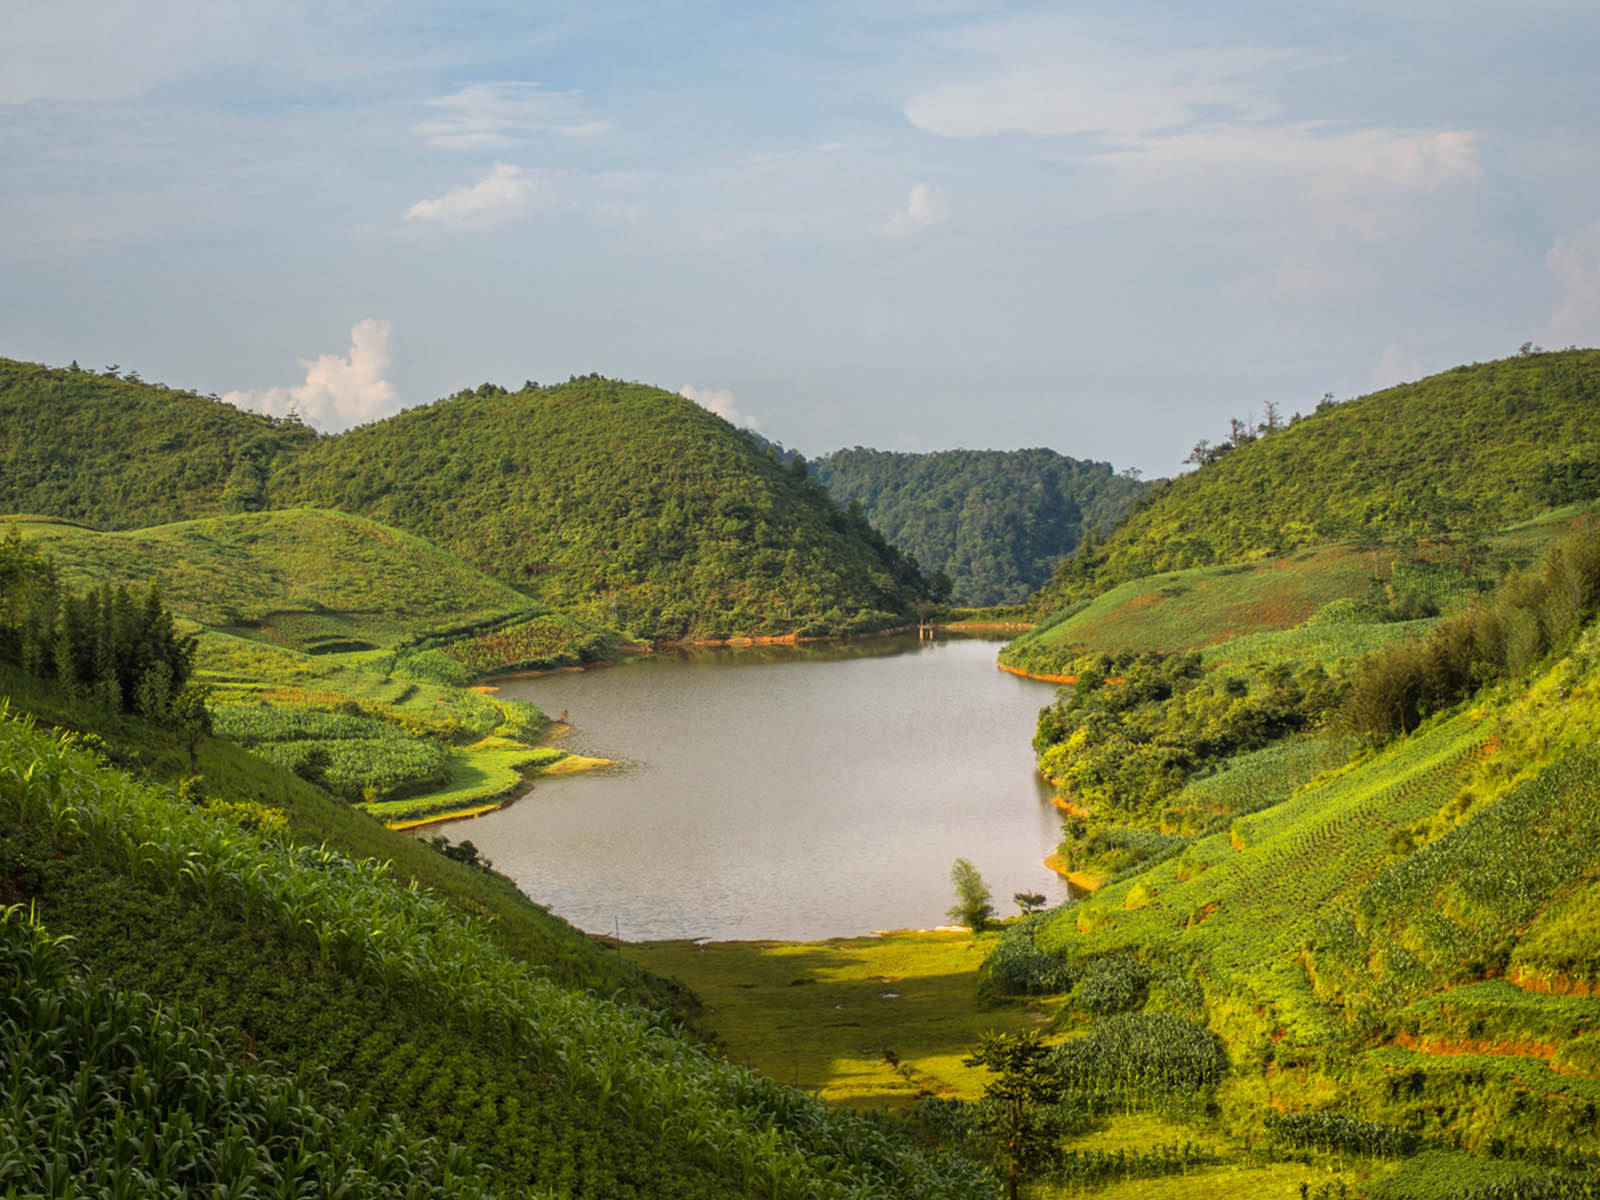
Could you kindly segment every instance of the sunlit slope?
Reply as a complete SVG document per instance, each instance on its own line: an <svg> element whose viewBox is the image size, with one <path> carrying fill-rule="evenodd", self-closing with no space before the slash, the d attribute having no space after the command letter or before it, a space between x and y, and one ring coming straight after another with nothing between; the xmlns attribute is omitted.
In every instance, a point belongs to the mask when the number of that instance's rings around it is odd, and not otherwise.
<svg viewBox="0 0 1600 1200"><path fill-rule="evenodd" d="M1340 404L1329 404L1291 424L1238 445L1199 469L1158 488L1103 546L1090 547L1058 571L1033 602L1046 613L1080 596L1097 594L1113 584L1163 571L1277 554L1297 547L1354 538L1380 541L1492 530L1555 506L1600 495L1600 442L1593 416L1600 408L1600 350L1542 353L1459 368Z"/></svg>
<svg viewBox="0 0 1600 1200"><path fill-rule="evenodd" d="M1511 570L1525 567L1593 511L1593 501L1555 508L1491 534L1434 537L1415 544L1331 544L1243 562L1163 572L1129 580L1062 608L1007 645L999 659L1006 665L1042 674L1058 674L1076 656L1088 653L1206 650L1208 668L1294 659L1331 665L1398 638L1419 636L1428 627L1418 622L1457 611Z"/></svg>
<svg viewBox="0 0 1600 1200"><path fill-rule="evenodd" d="M293 453L316 438L307 425L248 413L213 398L87 371L56 369L0 358L0 511L47 514L110 529L126 529L262 507L266 474L277 455Z"/></svg>
<svg viewBox="0 0 1600 1200"><path fill-rule="evenodd" d="M154 578L174 611L208 627L232 630L302 650L325 650L352 643L388 646L402 640L467 630L533 616L541 610L514 589L421 539L363 518L320 510L288 510L209 518L111 534L57 522L22 521L22 534L39 542L74 584L125 583L138 588Z"/></svg>
<svg viewBox="0 0 1600 1200"><path fill-rule="evenodd" d="M128 378L0 360L0 511L64 518L102 529L135 529L199 517L307 506L360 514L427 539L546 605L649 638L848 633L905 622L928 592L927 582L862 517L843 512L802 470L789 471L723 420L671 392L594 377L510 393L491 384L340 435L319 436L297 420L274 420L207 398Z"/></svg>
<svg viewBox="0 0 1600 1200"><path fill-rule="evenodd" d="M1600 1064L1592 1032L1600 1015L1600 945L1588 903L1600 878L1600 764L1591 748L1600 725L1600 632L1592 627L1574 651L1529 685L1508 686L1376 753L1306 781L1302 772L1262 798L1270 805L1191 842L1180 853L1054 914L1038 937L1040 947L1078 960L1118 950L1194 972L1205 988L1208 1020L1229 1042L1238 1094L1292 1109L1336 1102L1481 1151L1531 1153L1546 1145L1593 1146L1592 1106L1600 1100ZM1320 1072L1349 1072L1336 1091L1303 1091ZM1450 1099L1477 1087L1474 1110ZM1398 1071L1414 1079L1402 1090L1389 1085Z"/></svg>
<svg viewBox="0 0 1600 1200"><path fill-rule="evenodd" d="M485 920L465 920L425 891L397 886L383 863L353 861L328 848L300 847L205 812L172 789L135 780L88 753L9 718L0 723L0 886L25 900L50 934L73 936L72 951L91 975L125 989L135 987L214 1032L232 1057L279 1061L373 1125L388 1118L447 1143L429 1154L476 1162L492 1193L618 1198L813 1197L978 1197L993 1191L975 1171L925 1154L905 1132L824 1109L817 1100L726 1063L652 1013L554 984L544 971L504 954ZM121 1141L123 1160L164 1182L183 1165L187 1123L153 1121L150 1137ZM152 1113L162 1093L149 1086L135 1091L121 1125L108 1110L86 1114L83 1136L112 1138ZM36 1006L26 1015L44 1038L62 1037L70 1014ZM113 1057L161 1073L163 1061L129 1039ZM32 1142L17 1155L18 1169L50 1171L51 1149ZM405 1138L372 1149L404 1184ZM0 1104L9 1103L18 1073L0 1079ZM0 995L20 986L21 971L0 976ZM211 1097L221 1107L249 1097L238 1092Z"/></svg>

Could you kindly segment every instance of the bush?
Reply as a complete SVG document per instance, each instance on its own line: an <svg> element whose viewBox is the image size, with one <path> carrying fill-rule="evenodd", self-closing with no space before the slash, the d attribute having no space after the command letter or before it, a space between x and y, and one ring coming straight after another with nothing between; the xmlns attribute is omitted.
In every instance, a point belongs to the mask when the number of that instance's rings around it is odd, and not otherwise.
<svg viewBox="0 0 1600 1200"><path fill-rule="evenodd" d="M1071 964L1037 949L1033 939L1035 930L1041 926L1044 914L1036 914L1009 927L979 970L979 997L990 1001L1007 996L1040 995L1062 993L1071 989L1077 974Z"/></svg>
<svg viewBox="0 0 1600 1200"><path fill-rule="evenodd" d="M1075 989L1073 998L1080 1007L1098 1015L1121 1013L1141 1008L1145 1003L1152 974L1151 969L1139 960L1126 955L1106 955L1093 961L1084 972Z"/></svg>

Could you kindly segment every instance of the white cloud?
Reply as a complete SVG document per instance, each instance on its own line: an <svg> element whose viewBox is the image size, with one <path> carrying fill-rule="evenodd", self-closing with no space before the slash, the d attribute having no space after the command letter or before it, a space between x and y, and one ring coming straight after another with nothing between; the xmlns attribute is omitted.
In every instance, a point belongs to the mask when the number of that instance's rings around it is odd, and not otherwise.
<svg viewBox="0 0 1600 1200"><path fill-rule="evenodd" d="M486 177L475 184L456 187L438 197L417 202L404 214L407 220L431 221L455 228L481 229L509 220L527 207L535 192L535 184L519 166L496 162Z"/></svg>
<svg viewBox="0 0 1600 1200"><path fill-rule="evenodd" d="M278 417L294 411L314 426L329 431L385 417L396 408L396 390L383 377L389 366L390 322L366 318L352 328L348 357L328 353L300 363L307 373L301 385L250 391L229 391L221 399L240 408L254 409Z"/></svg>
<svg viewBox="0 0 1600 1200"><path fill-rule="evenodd" d="M1557 305L1543 334L1544 343L1552 349L1569 345L1590 346L1600 344L1600 220L1588 227L1559 239L1547 254L1546 263L1556 279L1558 290Z"/></svg>
<svg viewBox="0 0 1600 1200"><path fill-rule="evenodd" d="M949 216L949 211L943 203L939 194L926 183L916 183L910 190L905 208L893 216L885 225L882 232L888 237L898 237L930 228L939 224Z"/></svg>
<svg viewBox="0 0 1600 1200"><path fill-rule="evenodd" d="M1287 57L1282 52L1266 50L1189 51L1141 57L1088 44L1072 33L1043 29L1036 40L996 38L985 42L992 56L1008 60L978 78L937 85L914 96L905 106L906 117L920 128L948 136L964 138L1006 133L1045 135L1095 134L1114 139L1133 137L1194 121L1196 110L1222 108L1243 117L1259 119L1275 112L1277 107L1239 77Z"/></svg>
<svg viewBox="0 0 1600 1200"><path fill-rule="evenodd" d="M758 425L756 419L738 410L735 406L732 392L727 390L705 389L685 385L679 389L678 394L690 400L734 425L757 429Z"/></svg>
<svg viewBox="0 0 1600 1200"><path fill-rule="evenodd" d="M436 115L412 127L431 146L444 149L473 150L505 148L522 143L531 132L548 132L577 137L596 136L611 131L610 123L586 116L579 91L553 92L534 82L480 82L462 87L453 93L423 102Z"/></svg>

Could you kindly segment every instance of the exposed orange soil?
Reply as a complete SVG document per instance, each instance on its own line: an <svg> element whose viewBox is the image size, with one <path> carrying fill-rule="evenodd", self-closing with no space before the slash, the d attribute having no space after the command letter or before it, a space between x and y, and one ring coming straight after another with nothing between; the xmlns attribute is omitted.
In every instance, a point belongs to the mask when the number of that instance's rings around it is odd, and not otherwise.
<svg viewBox="0 0 1600 1200"><path fill-rule="evenodd" d="M1069 815L1084 818L1091 816L1090 809L1057 795L1051 798L1056 807Z"/></svg>
<svg viewBox="0 0 1600 1200"><path fill-rule="evenodd" d="M1558 972L1548 971L1539 971L1520 965L1512 966L1507 976L1508 982L1525 991L1555 995L1578 996L1600 995L1600 982L1573 979Z"/></svg>
<svg viewBox="0 0 1600 1200"><path fill-rule="evenodd" d="M1537 1059L1543 1061L1558 1073L1573 1073L1554 1063L1557 1048L1549 1044L1526 1040L1507 1040L1465 1039L1457 1041L1416 1038L1402 1030L1393 1040L1395 1045L1408 1051L1432 1057L1446 1057L1470 1055L1506 1056Z"/></svg>
<svg viewBox="0 0 1600 1200"><path fill-rule="evenodd" d="M1074 675L1055 675L1029 672L1023 669L1004 664L997 664L1000 670L1024 678L1029 678L1061 685L1071 685L1076 683L1078 677Z"/></svg>

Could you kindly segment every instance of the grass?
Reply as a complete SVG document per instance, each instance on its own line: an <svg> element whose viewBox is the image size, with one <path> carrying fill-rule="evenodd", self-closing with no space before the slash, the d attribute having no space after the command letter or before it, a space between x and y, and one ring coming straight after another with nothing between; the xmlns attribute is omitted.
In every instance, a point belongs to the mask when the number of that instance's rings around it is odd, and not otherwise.
<svg viewBox="0 0 1600 1200"><path fill-rule="evenodd" d="M816 942L659 942L624 946L622 953L650 972L675 979L693 991L704 1005L701 1021L733 1060L847 1107L907 1111L927 1095L973 1099L981 1093L988 1072L961 1064L983 1031L1034 1028L1045 1019L1042 1010L981 1008L976 997L976 969L999 935L940 931L889 933L881 936Z"/></svg>
<svg viewBox="0 0 1600 1200"><path fill-rule="evenodd" d="M1068 618L1017 640L1016 647L1035 651L1189 650L1225 642L1244 634L1293 628L1336 599L1365 594L1380 589L1401 556L1394 550L1361 551L1344 545L1240 565L1196 568L1150 576L1113 587Z"/></svg>
<svg viewBox="0 0 1600 1200"><path fill-rule="evenodd" d="M1092 1194L1097 1200L1275 1200L1294 1200L1302 1183L1309 1183L1313 1189L1342 1180L1349 1184L1355 1181L1354 1173L1339 1173L1298 1163L1228 1163L1216 1166L1199 1168L1185 1174L1164 1177L1132 1179L1093 1189ZM1066 1200L1088 1194L1078 1188L1058 1187L1039 1187L1029 1193L1031 1200Z"/></svg>
<svg viewBox="0 0 1600 1200"><path fill-rule="evenodd" d="M419 538L343 513L304 509L197 520L113 534L49 520L21 523L24 536L42 543L70 582L142 582L155 577L169 606L197 637L196 679L212 687L217 728L318 779L352 802L365 801L372 813L397 822L480 807L516 793L531 773L567 757L536 742L547 723L536 708L465 686L477 671L578 662L593 657L607 643L598 630L540 609L514 590ZM343 723L309 742L298 740L311 721ZM591 760L574 758L565 769L580 769Z"/></svg>
<svg viewBox="0 0 1600 1200"><path fill-rule="evenodd" d="M59 523L23 523L22 533L48 548L73 586L111 582L140 586L155 577L172 609L208 627L243 633L294 649L309 650L350 645L391 647L422 633L461 630L538 612L523 595L423 540L362 518L324 510L300 509L195 520L119 533L106 533Z"/></svg>

